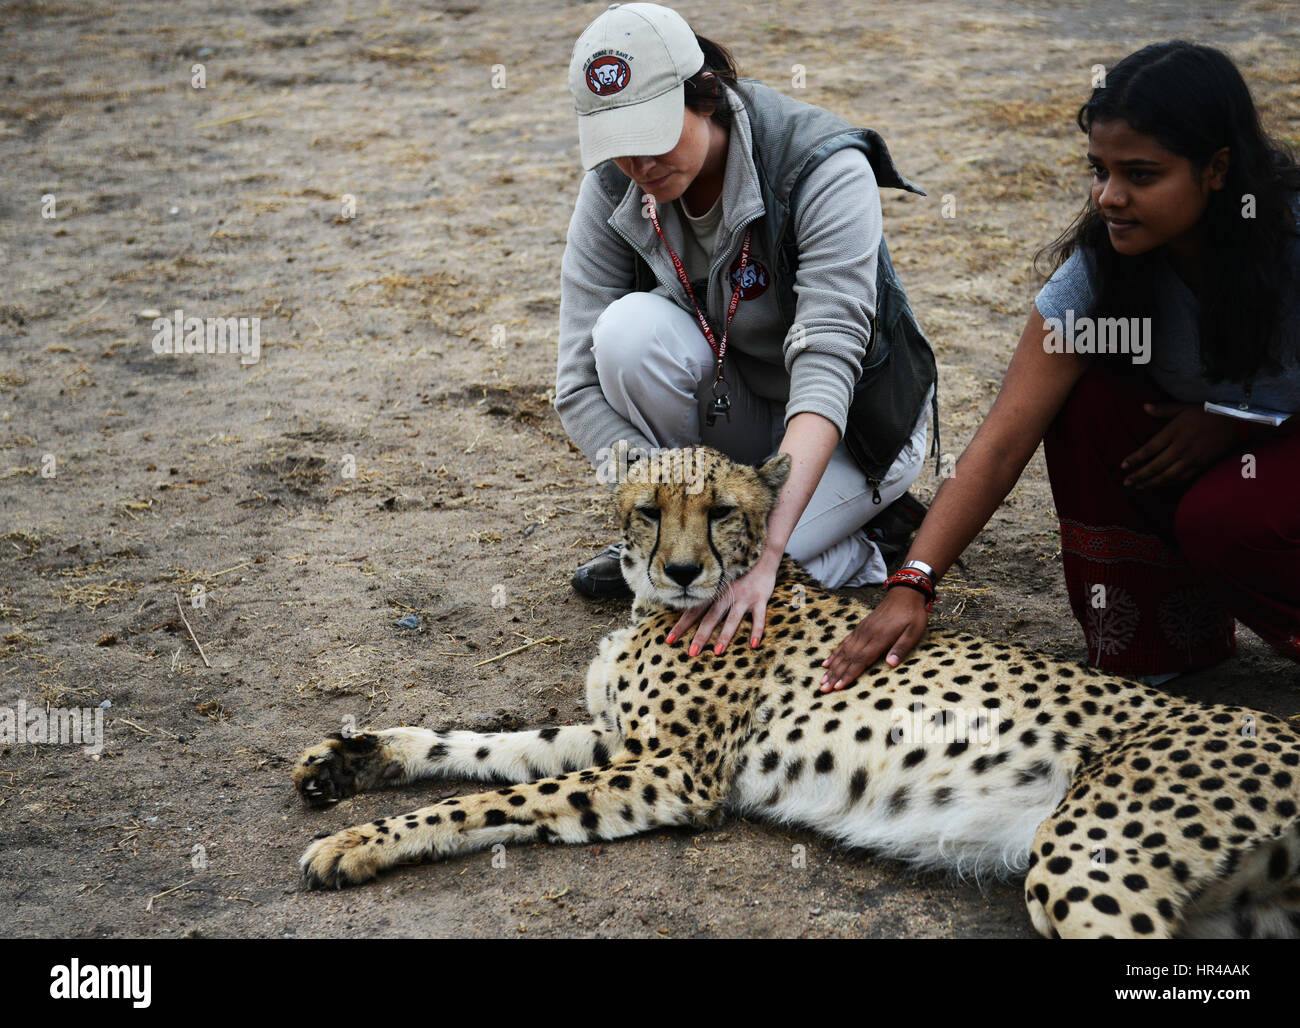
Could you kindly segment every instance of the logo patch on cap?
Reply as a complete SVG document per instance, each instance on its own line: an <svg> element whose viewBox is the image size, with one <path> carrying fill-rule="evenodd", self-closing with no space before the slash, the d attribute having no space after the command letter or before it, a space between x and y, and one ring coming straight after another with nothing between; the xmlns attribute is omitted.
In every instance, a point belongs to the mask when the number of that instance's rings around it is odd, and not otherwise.
<svg viewBox="0 0 1300 1028"><path fill-rule="evenodd" d="M627 85L630 79L630 67L622 58L610 55L593 58L586 66L586 83L591 91L600 96L612 95L622 91Z"/></svg>
<svg viewBox="0 0 1300 1028"><path fill-rule="evenodd" d="M741 301L750 301L760 296L767 290L769 283L769 273L765 266L751 257L746 266L743 281L740 276L740 260L738 256L730 267L729 278L732 288L741 287Z"/></svg>

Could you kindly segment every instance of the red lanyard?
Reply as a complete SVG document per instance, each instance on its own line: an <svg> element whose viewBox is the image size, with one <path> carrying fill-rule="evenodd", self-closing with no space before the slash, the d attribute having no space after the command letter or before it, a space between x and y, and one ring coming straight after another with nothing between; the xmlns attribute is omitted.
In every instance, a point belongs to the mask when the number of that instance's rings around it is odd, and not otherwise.
<svg viewBox="0 0 1300 1028"><path fill-rule="evenodd" d="M683 264L664 236L657 217L656 204L653 200L645 207L655 230L668 252L680 281L692 303L701 329L718 362L716 382L723 382L723 362L726 351L729 328L740 302L749 255L751 239L751 229L747 228L742 245L737 284L729 304L721 342L718 342L712 329L699 307Z"/></svg>

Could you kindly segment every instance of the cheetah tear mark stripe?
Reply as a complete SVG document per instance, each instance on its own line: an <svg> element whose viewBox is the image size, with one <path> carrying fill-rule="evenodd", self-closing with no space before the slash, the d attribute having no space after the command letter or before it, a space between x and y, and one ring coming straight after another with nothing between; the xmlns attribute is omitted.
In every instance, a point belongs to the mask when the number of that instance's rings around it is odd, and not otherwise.
<svg viewBox="0 0 1300 1028"><path fill-rule="evenodd" d="M727 565L714 542L713 533L713 520L706 515L706 537L709 548L717 562L720 571L719 588L725 587L729 582L726 572Z"/></svg>
<svg viewBox="0 0 1300 1028"><path fill-rule="evenodd" d="M645 575L648 585L653 593L655 588L651 573L653 562L659 548L664 518L662 508L660 508L660 515L656 522L655 537L655 542L646 560ZM659 491L657 487L655 495L656 503L659 504Z"/></svg>

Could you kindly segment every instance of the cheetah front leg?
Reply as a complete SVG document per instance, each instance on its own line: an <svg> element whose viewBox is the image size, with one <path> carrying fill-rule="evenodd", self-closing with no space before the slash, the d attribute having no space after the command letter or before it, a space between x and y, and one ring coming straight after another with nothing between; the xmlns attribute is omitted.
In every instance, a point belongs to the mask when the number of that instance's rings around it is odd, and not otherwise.
<svg viewBox="0 0 1300 1028"><path fill-rule="evenodd" d="M624 751L613 766L587 770L576 776L562 774L540 781L445 801L405 814L350 828L312 843L299 862L307 888L356 885L399 863L444 858L499 844L530 841L580 843L625 837L656 826L674 825L707 818L716 803L691 794L688 769L674 758L633 758Z"/></svg>
<svg viewBox="0 0 1300 1028"><path fill-rule="evenodd" d="M335 734L301 754L292 774L295 787L308 806L326 806L361 791L436 777L459 777L490 781L525 782L606 763L622 740L616 732L592 726L570 726L515 733L477 733L465 731L439 731L410 727L361 732L348 736Z"/></svg>

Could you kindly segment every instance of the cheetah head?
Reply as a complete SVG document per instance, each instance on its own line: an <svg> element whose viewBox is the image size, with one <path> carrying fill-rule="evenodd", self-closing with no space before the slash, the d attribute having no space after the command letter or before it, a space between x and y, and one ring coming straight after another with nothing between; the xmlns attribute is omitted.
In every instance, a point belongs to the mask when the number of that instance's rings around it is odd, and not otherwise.
<svg viewBox="0 0 1300 1028"><path fill-rule="evenodd" d="M707 447L658 451L631 466L614 495L623 534L622 574L638 598L651 604L686 609L712 599L755 564L766 540L767 518L790 471L791 457L781 453L757 468L740 464Z"/></svg>

